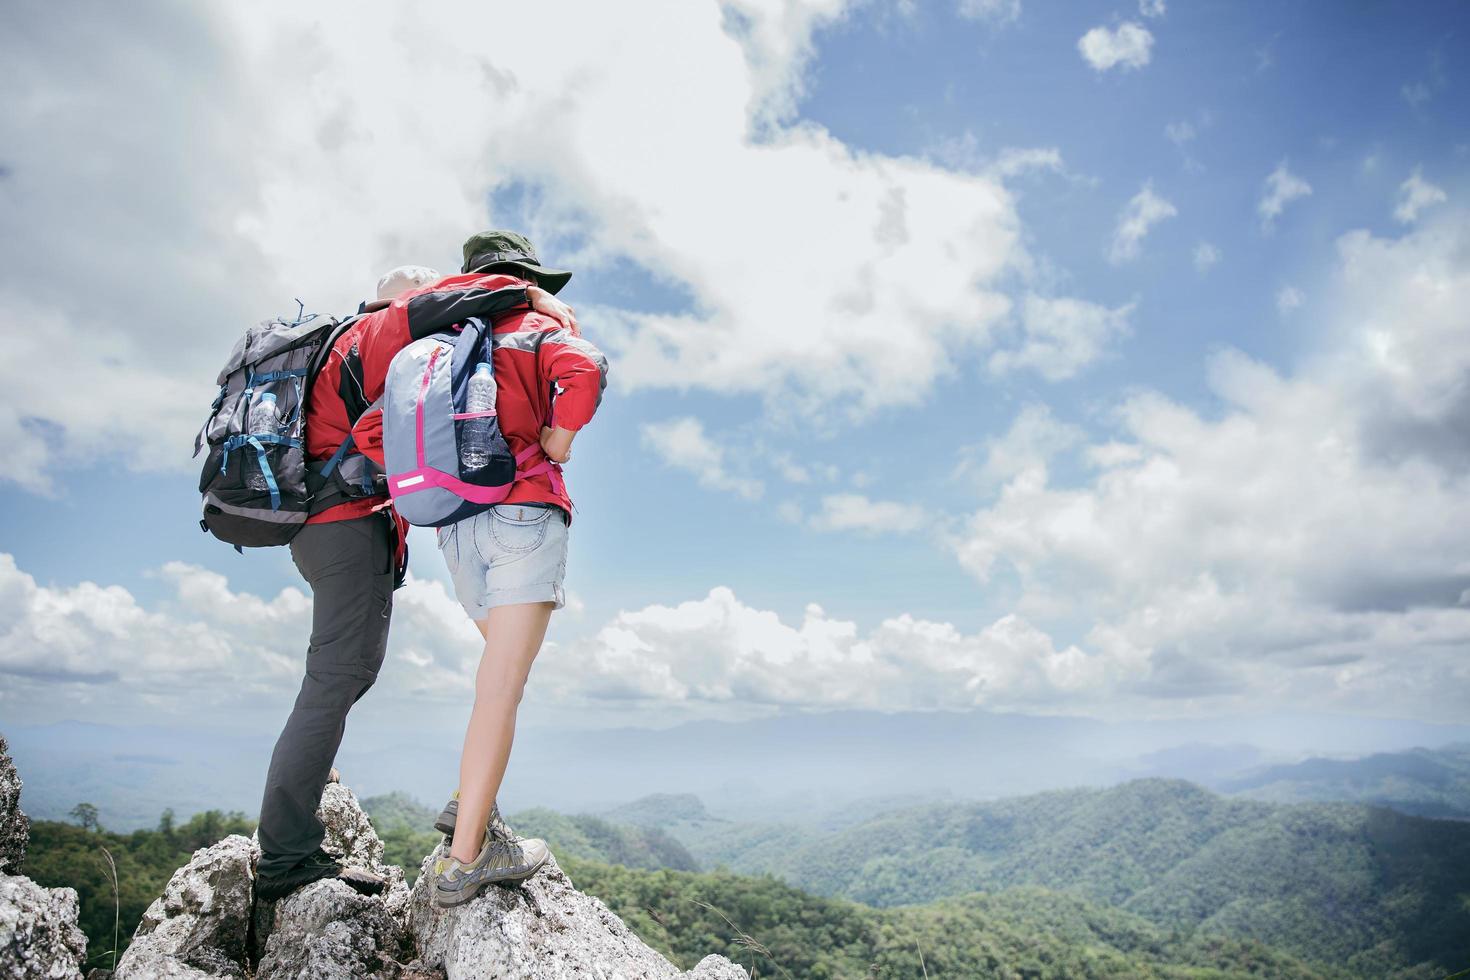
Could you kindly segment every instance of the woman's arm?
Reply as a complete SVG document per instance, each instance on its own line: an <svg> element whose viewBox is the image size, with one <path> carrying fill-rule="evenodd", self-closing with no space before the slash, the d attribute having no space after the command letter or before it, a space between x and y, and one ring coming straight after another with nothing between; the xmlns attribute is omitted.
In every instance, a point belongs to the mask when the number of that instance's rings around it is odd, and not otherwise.
<svg viewBox="0 0 1470 980"><path fill-rule="evenodd" d="M545 455L554 462L561 463L567 462L570 457L570 447L577 432L559 427L553 428L542 426L540 441Z"/></svg>

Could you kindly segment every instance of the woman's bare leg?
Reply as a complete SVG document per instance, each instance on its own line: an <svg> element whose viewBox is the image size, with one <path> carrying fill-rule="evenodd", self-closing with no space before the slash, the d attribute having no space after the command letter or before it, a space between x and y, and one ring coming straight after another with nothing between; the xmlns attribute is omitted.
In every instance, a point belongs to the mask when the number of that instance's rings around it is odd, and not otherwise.
<svg viewBox="0 0 1470 980"><path fill-rule="evenodd" d="M477 674L475 701L464 742L460 772L460 796L451 856L465 864L474 860L482 848L486 821L504 775L512 745L517 711L527 677L545 636L554 603L544 602L493 607L480 627L486 641Z"/></svg>

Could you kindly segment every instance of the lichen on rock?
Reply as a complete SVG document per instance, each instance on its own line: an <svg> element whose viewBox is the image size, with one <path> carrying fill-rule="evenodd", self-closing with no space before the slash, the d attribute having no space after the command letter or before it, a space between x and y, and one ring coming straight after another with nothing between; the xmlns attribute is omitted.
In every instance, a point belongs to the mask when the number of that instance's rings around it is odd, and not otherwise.
<svg viewBox="0 0 1470 980"><path fill-rule="evenodd" d="M422 963L443 968L449 980L490 977L506 980L569 980L596 977L648 980L747 980L746 971L722 956L709 956L687 974L646 945L601 901L578 891L553 858L535 876L517 887L489 887L476 899L456 909L436 909L431 900L433 861L444 855L442 846L426 858L410 904L410 928Z"/></svg>
<svg viewBox="0 0 1470 980"><path fill-rule="evenodd" d="M116 971L115 980L141 980L162 975L181 976L244 977L248 953L248 935L252 909L253 869L259 849L252 839L232 834L212 846L196 851L188 864L174 872L161 896L148 907ZM185 966L199 972L180 972Z"/></svg>
<svg viewBox="0 0 1470 980"><path fill-rule="evenodd" d="M8 754L8 745L3 735L0 735L0 874L17 875L22 874L29 831L29 820L19 806L22 782L14 765Z"/></svg>
<svg viewBox="0 0 1470 980"><path fill-rule="evenodd" d="M80 967L86 956L86 938L78 926L78 895L72 888L47 888L20 874L28 841L29 821L19 807L21 781L11 760L5 738L0 735L0 980L81 980Z"/></svg>
<svg viewBox="0 0 1470 980"><path fill-rule="evenodd" d="M0 978L7 980L72 980L81 976L79 967L86 954L86 937L77 926L78 908L77 892L70 888L46 888L23 876L0 875Z"/></svg>
<svg viewBox="0 0 1470 980"><path fill-rule="evenodd" d="M432 874L421 874L417 888L409 890L401 868L383 864L383 845L350 789L334 782L326 787L319 813L327 832L323 846L351 865L381 874L388 883L382 895L367 897L336 879L315 882L274 903L255 902L253 892L258 842L234 835L198 852L172 876L162 895L149 907L115 973L114 980L219 980L455 980L494 977L508 980L747 980L746 971L720 956L711 956L686 973L640 941L603 903L576 890L553 859L532 880L513 887L490 886L475 900L455 910L438 910L431 903ZM426 872L442 848L425 858ZM70 897L74 931L75 894L63 889Z"/></svg>

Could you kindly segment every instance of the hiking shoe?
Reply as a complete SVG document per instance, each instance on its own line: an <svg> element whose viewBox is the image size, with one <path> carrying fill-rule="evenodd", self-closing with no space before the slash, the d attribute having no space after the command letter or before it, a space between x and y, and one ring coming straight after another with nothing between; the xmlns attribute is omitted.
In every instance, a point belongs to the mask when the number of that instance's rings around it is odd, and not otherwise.
<svg viewBox="0 0 1470 980"><path fill-rule="evenodd" d="M497 802L493 802L487 821L486 828L487 838L505 841L516 841L521 839L504 821L500 814ZM434 829L448 837L454 836L457 819L459 792L455 791L434 823Z"/></svg>
<svg viewBox="0 0 1470 980"><path fill-rule="evenodd" d="M329 878L337 878L362 894L372 896L382 892L386 884L382 878L365 870L347 867L323 850L319 848L286 871L278 874L259 874L255 882L255 894L258 899L266 901L277 901L306 884Z"/></svg>
<svg viewBox="0 0 1470 980"><path fill-rule="evenodd" d="M543 840L525 837L514 842L487 838L477 858L467 866L449 856L434 861L433 900L438 907L454 907L470 901L488 884L520 882L534 875L548 860L550 852Z"/></svg>

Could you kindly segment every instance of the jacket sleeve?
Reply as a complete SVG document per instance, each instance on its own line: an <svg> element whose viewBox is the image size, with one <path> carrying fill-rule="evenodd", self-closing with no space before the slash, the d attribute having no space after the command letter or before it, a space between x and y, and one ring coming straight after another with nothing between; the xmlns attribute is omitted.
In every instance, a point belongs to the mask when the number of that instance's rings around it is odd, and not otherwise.
<svg viewBox="0 0 1470 980"><path fill-rule="evenodd" d="M372 313L358 344L363 373L364 398L370 402L381 396L388 366L394 356L412 341L435 334L472 317L488 320L497 315L527 305L527 282L510 276L492 275L455 276L401 296L385 309Z"/></svg>
<svg viewBox="0 0 1470 980"><path fill-rule="evenodd" d="M351 431L356 449L375 463L379 467L386 470L383 442L382 407L375 406L364 412L353 426Z"/></svg>
<svg viewBox="0 0 1470 980"><path fill-rule="evenodd" d="M591 420L600 403L608 371L608 363L604 354L591 343L558 326L546 332L538 346L538 369L543 380L557 386L552 408L552 425L572 431L578 431Z"/></svg>

